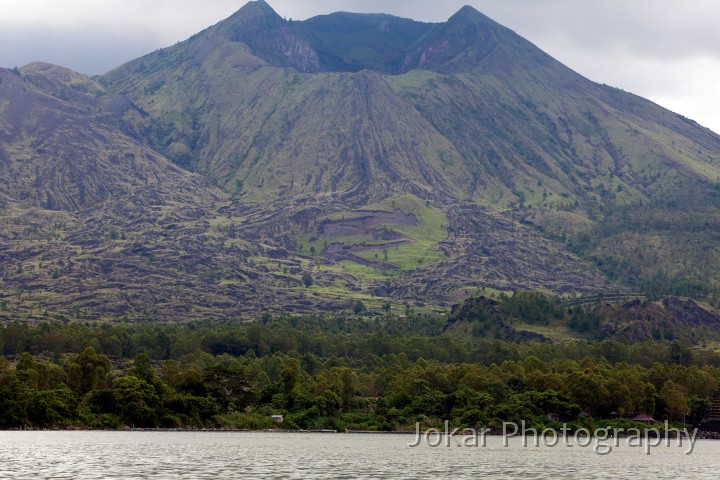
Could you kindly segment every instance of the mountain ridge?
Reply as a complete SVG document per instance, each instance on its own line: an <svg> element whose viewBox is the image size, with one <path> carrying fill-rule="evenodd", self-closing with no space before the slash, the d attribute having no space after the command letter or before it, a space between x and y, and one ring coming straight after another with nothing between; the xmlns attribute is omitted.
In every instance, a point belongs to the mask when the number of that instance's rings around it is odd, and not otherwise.
<svg viewBox="0 0 720 480"><path fill-rule="evenodd" d="M601 95L612 102L612 108L627 108L627 104L631 104L632 100L626 96L622 100L625 105L618 105L617 97L617 93L612 91L610 95L600 87L596 86L590 82L553 60L545 54L540 52L537 48L533 46L526 41L512 34L509 39L520 43L517 45L512 45L513 49L508 51L498 52L494 52L493 55L498 57L498 59L487 58L487 52L481 52L480 55L486 60L490 61L490 66L493 71L487 79L492 82L486 85L477 82L478 74L473 75L471 82L476 83L476 88L481 89L497 89L499 87L505 90L509 88L515 90L519 90L518 87L502 85L497 84L491 76L497 77L499 72L506 76L511 75L515 78L523 78L524 81L518 86L533 85L530 91L520 91L512 93L515 98L513 101L517 104L517 97L522 96L526 97L526 99L521 98L521 104L514 107L518 110L527 110L528 105L536 102L529 96L534 95L539 86L543 86L543 81L537 81L537 74L527 74L528 71L533 72L538 70L538 66L542 68L547 82L547 78L551 78L552 83L565 85L570 91L580 89L580 95L585 95L584 91L590 88L595 90L594 95ZM366 89L368 94L372 93L377 94L386 88L388 82L395 88L400 79L406 76L413 76L414 74L410 73L398 76L396 75L385 76L380 72L370 72L364 73L356 71L355 75L365 75ZM289 88L294 88L291 84L292 82L309 83L306 77L299 77L290 73L284 73L280 77L272 73L273 77L269 82L275 83L279 95L283 94L279 92L285 91ZM348 82L337 82L343 77L329 76L327 80L336 83L336 88L342 89L362 95L364 93L352 85L358 85ZM578 120L585 122L589 120L593 122L598 120L591 110L598 107L590 105L581 107L586 111L577 112ZM437 137L438 133L443 135L442 131L438 131L438 126L433 124L433 119L426 118L421 120L423 122L430 120L430 124L425 123L425 126L421 127L428 131L423 136L430 138ZM205 34L198 34L202 37L203 35L207 38L208 46L204 48L226 48L221 47L216 44L213 46L212 36L214 31L212 26ZM455 161L450 163L458 164L458 157L462 155L457 152L448 151L442 153L442 157L446 159L454 157ZM490 126L490 133L502 136L503 132L498 132L496 127L487 123L480 127L487 130ZM542 117L537 119L544 123L547 119L547 113L541 111L533 113ZM424 105L410 105L412 109L420 112L428 107ZM354 115L354 111L363 104L360 97L356 103L357 107L351 107L350 115ZM470 65L474 65L474 69L481 68L483 62L466 62ZM242 92L243 86L238 85L231 86L229 85L222 88L235 88L238 92ZM403 156L401 152L394 151L389 153L385 156ZM117 77L120 70L109 74L106 78L112 78ZM294 112L284 112L285 117L299 116ZM461 174L466 177L474 175L472 171L466 171ZM436 138L431 143L439 145L444 142ZM518 50L530 53L523 53L516 55L511 53ZM185 96L189 95L193 95L193 92L181 92L180 94ZM476 117L481 112L471 111L469 113ZM448 145L449 149L454 150L459 146L456 145ZM454 93L457 97L466 93L459 91ZM442 81L446 79L439 72L440 77L436 80ZM234 180L240 180L244 183L247 183L247 178L240 178ZM607 150L614 150L616 146L608 145ZM412 152L415 157L421 156L420 152ZM576 155L574 151L570 151L564 155ZM512 61L507 61L513 54L516 58ZM552 128L564 128L556 123ZM211 68L225 68L221 65L216 65ZM203 82L211 82L213 79L202 79ZM179 142L185 144L184 147L178 147L184 150L188 142ZM497 91L495 95L501 95L505 92ZM457 185L458 181L451 181L451 185ZM536 57L536 60L525 60L525 56L532 59ZM434 28L442 27L448 24L440 24ZM287 82L282 82L282 77L286 76ZM166 83L163 79L154 83ZM366 112L367 118L372 118L370 113ZM574 146L568 145L567 149L571 150ZM368 103L362 108L370 107L370 103ZM408 115L417 115L413 112L408 112ZM488 100L479 98L480 101L487 102ZM559 119L559 120L567 123L567 119ZM310 98L314 94L308 91ZM483 110L488 110L486 106L482 106ZM557 116L558 112L553 112L553 116ZM464 81L465 85L457 85L464 87L468 84ZM511 130L507 127L502 127L505 130ZM503 117L507 114L499 112ZM366 97L372 99L372 94ZM338 140L345 143L348 140ZM450 57L455 58L453 52ZM333 109L330 105L326 109ZM306 155L303 151L300 156ZM290 184L296 184L292 181L289 181ZM510 190L515 189L510 185ZM191 60L191 64L197 61ZM257 79L263 82L267 80ZM559 139L553 139L554 143ZM555 191L557 195L561 191ZM196 167L190 166L191 170ZM477 16L482 16L478 12ZM283 21L276 16L279 21ZM130 69L134 64L130 64ZM479 75L484 75L480 71ZM362 81L362 77L357 78ZM418 58L423 54L421 53L418 56ZM303 65L308 63L304 61ZM319 74L324 72L315 72ZM558 94L553 92L554 96ZM395 108L404 108L396 106ZM544 124L542 127L547 128ZM126 89L125 92L130 93ZM613 153L606 152L611 155ZM205 51L199 48L200 51ZM512 68L512 71L507 70ZM281 80L279 85L278 80ZM654 112L653 115L658 115ZM447 125L447 122L442 123ZM161 152L163 147L160 147ZM362 156L362 153L357 154ZM231 178L230 181L235 181ZM124 81L118 80L122 83ZM354 127L347 127L352 129ZM332 141L339 141L334 139ZM482 149L487 150L487 148Z"/></svg>

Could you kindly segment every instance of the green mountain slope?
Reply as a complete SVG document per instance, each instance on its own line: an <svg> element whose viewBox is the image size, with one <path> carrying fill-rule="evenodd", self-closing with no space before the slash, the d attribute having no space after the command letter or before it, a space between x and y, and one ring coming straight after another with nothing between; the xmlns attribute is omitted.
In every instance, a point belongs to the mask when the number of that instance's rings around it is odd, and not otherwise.
<svg viewBox="0 0 720 480"><path fill-rule="evenodd" d="M436 194L505 206L511 204L552 205L572 204L575 200L603 204L597 189L602 182L608 188L624 187L621 203L631 203L718 178L720 137L638 97L592 83L571 71L518 36L467 6L442 25L421 24L386 16L341 14L297 22L286 22L263 2L251 2L234 16L178 45L127 64L102 78L110 90L126 95L161 126L146 139L171 159L213 179L225 189L243 194L245 200L272 200L286 195L321 194L358 195L359 202L386 197L394 192ZM394 53L402 75L386 75L383 66ZM353 67L348 61L322 63L319 58L358 58ZM363 45L367 61L352 53ZM341 35L346 43L332 40Z"/></svg>
<svg viewBox="0 0 720 480"><path fill-rule="evenodd" d="M148 117L126 116L126 122L140 138L177 163L202 174L244 202L275 202L289 199L322 198L354 208L407 193L459 209L457 201L491 206L502 216L529 224L595 263L616 281L641 290L665 275L670 281L701 281L711 291L720 259L714 243L709 253L686 255L685 267L677 268L667 262L647 266L647 255L638 255L636 245L662 245L680 251L688 240L679 241L674 228L653 224L653 239L629 233L637 224L628 222L604 241L607 232L640 206L656 205L639 223L647 225L664 212L676 212L678 216L699 205L711 219L718 209L717 181L720 176L720 137L695 123L636 96L586 80L511 31L467 6L443 24L426 24L384 15L335 14L298 22L285 21L264 2L251 2L232 17L180 44L129 63L100 78L110 91L129 97ZM712 222L695 237L703 245L714 239ZM698 201L689 206L686 192L694 192ZM636 236L631 246L617 237Z"/></svg>
<svg viewBox="0 0 720 480"><path fill-rule="evenodd" d="M387 15L331 14L300 22L284 20L263 0L248 3L234 15L180 43L128 63L94 79L49 65L29 65L19 75L3 70L0 86L0 176L0 204L6 237L23 239L2 251L3 293L18 310L38 312L48 305L67 312L92 302L93 316L126 312L163 318L237 315L266 309L313 310L346 307L358 298L378 307L387 301L441 308L480 290L532 289L566 295L609 291L682 294L710 300L719 291L720 137L693 122L634 95L591 82L567 68L518 35L467 6L442 24L420 23ZM66 285L46 264L60 259L90 266ZM56 251L41 255L30 234L56 239ZM33 285L33 301L9 293ZM117 262L131 262L118 284ZM120 294L132 284L137 295Z"/></svg>

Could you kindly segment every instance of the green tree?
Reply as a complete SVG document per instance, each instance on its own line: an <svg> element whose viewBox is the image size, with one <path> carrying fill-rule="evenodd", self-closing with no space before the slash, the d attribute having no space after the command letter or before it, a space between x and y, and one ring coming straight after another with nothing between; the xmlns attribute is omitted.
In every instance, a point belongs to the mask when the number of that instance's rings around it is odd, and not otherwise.
<svg viewBox="0 0 720 480"><path fill-rule="evenodd" d="M178 416L180 423L172 426L184 426L189 425L202 426L208 422L212 417L218 413L217 405L213 398L209 397L203 397L185 394L175 394L168 398L165 403L166 410L173 414Z"/></svg>
<svg viewBox="0 0 720 480"><path fill-rule="evenodd" d="M116 379L113 383L112 390L116 411L121 419L128 425L140 427L156 427L159 423L158 411L161 409L161 400L153 385L142 379L131 375Z"/></svg>
<svg viewBox="0 0 720 480"><path fill-rule="evenodd" d="M690 410L686 396L683 393L673 381L667 380L664 384L660 392L660 396L665 405L665 412L670 420L678 420L689 414Z"/></svg>
<svg viewBox="0 0 720 480"><path fill-rule="evenodd" d="M32 356L27 352L23 352L20 357L16 365L16 370L18 371L31 370L35 370L36 364Z"/></svg>
<svg viewBox="0 0 720 480"><path fill-rule="evenodd" d="M156 375L151 365L151 361L149 357L146 353L141 353L135 357L132 367L129 372L130 375L146 381L151 384L156 382Z"/></svg>
<svg viewBox="0 0 720 480"><path fill-rule="evenodd" d="M651 415L654 413L656 406L655 398L656 394L656 390L654 386L650 383L646 383L644 388L643 395L639 403L639 407L640 411Z"/></svg>
<svg viewBox="0 0 720 480"><path fill-rule="evenodd" d="M226 411L233 406L239 405L243 406L248 404L255 399L254 392L242 370L238 368L229 367L219 364L205 369L203 376L203 383L209 395L215 398L221 408Z"/></svg>
<svg viewBox="0 0 720 480"><path fill-rule="evenodd" d="M283 393L287 395L289 393L294 389L298 382L300 377L300 362L296 359L289 359L286 364L285 368L281 371L281 381L283 385Z"/></svg>
<svg viewBox="0 0 720 480"><path fill-rule="evenodd" d="M607 389L604 381L602 377L594 373L586 373L582 372L572 374L568 379L571 384L569 393L572 401L591 414L596 415L606 408L610 402L610 394Z"/></svg>
<svg viewBox="0 0 720 480"><path fill-rule="evenodd" d="M682 344L678 341L674 340L670 345L668 354L670 362L686 366L688 366L692 363L693 359L693 354L691 349L687 346Z"/></svg>
<svg viewBox="0 0 720 480"><path fill-rule="evenodd" d="M67 367L68 385L74 392L83 395L93 390L101 390L109 387L109 374L111 369L111 365L107 357L103 355L97 355L92 347L87 347L82 353L71 360Z"/></svg>
<svg viewBox="0 0 720 480"><path fill-rule="evenodd" d="M26 407L28 422L39 427L47 427L69 425L75 421L77 416L77 397L64 384L63 386L52 390L33 390L28 392L27 403Z"/></svg>
<svg viewBox="0 0 720 480"><path fill-rule="evenodd" d="M351 409L353 400L355 394L356 378L354 372L349 368L343 366L340 370L341 390L341 395L340 397L343 410L347 412Z"/></svg>
<svg viewBox="0 0 720 480"><path fill-rule="evenodd" d="M353 312L356 314L360 314L366 311L366 307L364 303L360 300L358 299L354 304L353 308Z"/></svg>

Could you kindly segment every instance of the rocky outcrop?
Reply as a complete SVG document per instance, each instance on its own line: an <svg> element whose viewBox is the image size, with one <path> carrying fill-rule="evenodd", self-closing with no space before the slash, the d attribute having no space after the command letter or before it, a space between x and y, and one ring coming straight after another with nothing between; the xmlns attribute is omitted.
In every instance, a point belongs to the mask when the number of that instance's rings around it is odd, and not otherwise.
<svg viewBox="0 0 720 480"><path fill-rule="evenodd" d="M498 301L482 296L469 298L465 302L453 306L444 330L451 334L455 331L469 332L479 336L490 336L508 341L523 342L534 341L545 342L549 340L543 335L538 333L516 328L506 323L504 314Z"/></svg>
<svg viewBox="0 0 720 480"><path fill-rule="evenodd" d="M720 332L720 314L694 300L675 297L666 297L661 303L647 302L639 300L634 300L621 305L603 303L593 308L592 314L600 318L600 337L604 339L622 339L628 342L633 343L649 340L669 340L682 338L693 340L697 328L704 327L711 332Z"/></svg>
<svg viewBox="0 0 720 480"><path fill-rule="evenodd" d="M293 67L302 72L314 72L320 70L320 62L318 54L307 40L297 35L292 31L288 22L282 18L263 0L259 0L249 3L232 16L218 25L217 32L234 42L240 42L246 44L251 49L253 53L267 61L272 65L284 67Z"/></svg>

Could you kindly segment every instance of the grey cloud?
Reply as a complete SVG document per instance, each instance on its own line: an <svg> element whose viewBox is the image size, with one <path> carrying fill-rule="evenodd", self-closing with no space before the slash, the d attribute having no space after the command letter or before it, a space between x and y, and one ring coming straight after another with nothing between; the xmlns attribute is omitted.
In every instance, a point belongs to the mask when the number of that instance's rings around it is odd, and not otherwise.
<svg viewBox="0 0 720 480"><path fill-rule="evenodd" d="M467 3L544 48L561 49L567 45L590 52L613 50L641 56L672 59L701 54L720 56L720 37L715 24L720 15L720 3L713 0L693 0L682 2L674 0L605 0L601 2L582 2L575 0L450 0L441 3L434 0L313 0L269 0L279 14L290 18L303 19L314 15L336 11L383 12L424 21L443 21ZM139 0L126 0L125 17L98 19L114 24L107 32L101 25L88 32L78 33L76 25L48 30L46 25L28 25L20 27L6 21L0 34L6 46L0 54L0 65L21 64L44 54L60 60L66 57L85 71L99 72L128 59L128 54L141 54L183 39L220 20L243 3L227 0L216 0L209 5L191 0L157 3L148 11ZM145 30L139 35L121 37L122 25L135 32Z"/></svg>
<svg viewBox="0 0 720 480"><path fill-rule="evenodd" d="M58 64L86 74L101 74L125 62L150 52L159 47L158 42L149 35L128 38L116 33L109 33L101 27L87 28L81 31L51 31L45 30L40 32L18 28L4 28L0 26L0 41L4 46L4 50L0 56L0 66L7 68L24 65L36 61Z"/></svg>
<svg viewBox="0 0 720 480"><path fill-rule="evenodd" d="M564 0L493 2L486 0L478 0L473 3L497 15L496 20L503 21L524 35L540 41L556 37L591 50L621 48L634 54L668 58L682 57L692 54L704 53L714 55L720 54L720 38L715 24L720 15L720 3L697 0L682 2L671 0L634 1L620 0L605 0L601 2L583 2Z"/></svg>

